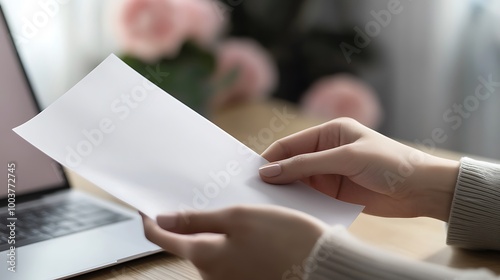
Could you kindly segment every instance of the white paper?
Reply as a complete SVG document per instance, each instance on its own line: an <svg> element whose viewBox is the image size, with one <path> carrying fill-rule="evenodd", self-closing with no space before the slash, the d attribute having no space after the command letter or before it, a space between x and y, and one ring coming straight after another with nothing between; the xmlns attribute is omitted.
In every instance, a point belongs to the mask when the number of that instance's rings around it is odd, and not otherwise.
<svg viewBox="0 0 500 280"><path fill-rule="evenodd" d="M140 75L112 54L85 78L40 114L14 130L19 135L57 161L116 197L152 217L162 213L190 210L209 210L244 204L272 204L296 209L312 215L330 224L338 223L348 226L358 215L363 207L338 201L300 183L283 186L276 186L265 183L258 177L258 168L267 161L222 130L175 99Z"/></svg>

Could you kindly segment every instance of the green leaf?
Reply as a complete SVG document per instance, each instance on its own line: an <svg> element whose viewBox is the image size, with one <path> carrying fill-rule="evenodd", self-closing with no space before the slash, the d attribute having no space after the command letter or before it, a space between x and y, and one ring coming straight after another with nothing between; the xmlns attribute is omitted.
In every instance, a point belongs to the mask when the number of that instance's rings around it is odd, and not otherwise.
<svg viewBox="0 0 500 280"><path fill-rule="evenodd" d="M123 61L142 75L149 78L148 69L159 69L159 71L169 73L168 77L159 81L149 79L155 84L191 108L201 113L205 113L209 98L213 95L213 87L210 86L210 80L215 70L216 64L215 56L210 52L200 48L189 42L184 44L177 57L170 59L164 58L153 64L146 63L132 56L128 55L121 56Z"/></svg>

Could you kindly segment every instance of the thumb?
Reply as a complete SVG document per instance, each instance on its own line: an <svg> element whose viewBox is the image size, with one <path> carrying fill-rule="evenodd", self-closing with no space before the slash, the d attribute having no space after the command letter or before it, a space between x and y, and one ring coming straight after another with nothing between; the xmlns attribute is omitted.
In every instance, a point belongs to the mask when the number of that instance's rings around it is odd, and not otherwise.
<svg viewBox="0 0 500 280"><path fill-rule="evenodd" d="M318 175L332 174L345 175L346 169L346 162L349 158L349 152L351 149L347 146L343 146L332 149L311 153L298 155L287 159L270 163L259 168L259 173L261 177L265 182L273 184L286 184L307 178L311 176Z"/></svg>
<svg viewBox="0 0 500 280"><path fill-rule="evenodd" d="M222 209L218 211L196 212L186 212L170 214L165 214L157 216L157 224L162 228L168 231L183 234L206 233L216 233L225 234L228 230L226 214Z"/></svg>

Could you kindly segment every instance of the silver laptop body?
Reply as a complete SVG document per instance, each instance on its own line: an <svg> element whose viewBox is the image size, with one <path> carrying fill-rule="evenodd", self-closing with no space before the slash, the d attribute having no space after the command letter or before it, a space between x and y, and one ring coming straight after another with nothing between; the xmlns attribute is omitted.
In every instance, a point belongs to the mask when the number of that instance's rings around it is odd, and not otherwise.
<svg viewBox="0 0 500 280"><path fill-rule="evenodd" d="M15 134L12 129L36 115L39 109L8 28L6 20L0 6L0 244L0 280L10 280L64 279L154 253L159 252L160 248L146 240L143 234L141 219L137 213L126 208L71 189L61 166Z"/></svg>

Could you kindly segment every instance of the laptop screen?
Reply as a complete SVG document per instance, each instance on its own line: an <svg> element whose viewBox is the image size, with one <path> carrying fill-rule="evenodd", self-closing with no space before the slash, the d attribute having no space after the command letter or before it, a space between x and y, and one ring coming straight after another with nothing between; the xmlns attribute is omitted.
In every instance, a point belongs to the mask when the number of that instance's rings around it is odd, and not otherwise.
<svg viewBox="0 0 500 280"><path fill-rule="evenodd" d="M35 116L39 112L30 87L13 43L3 14L0 8L0 140L0 203L6 201L8 189L8 163L15 163L15 191L16 197L22 195L63 186L67 183L60 167L57 163L14 133L12 129Z"/></svg>

